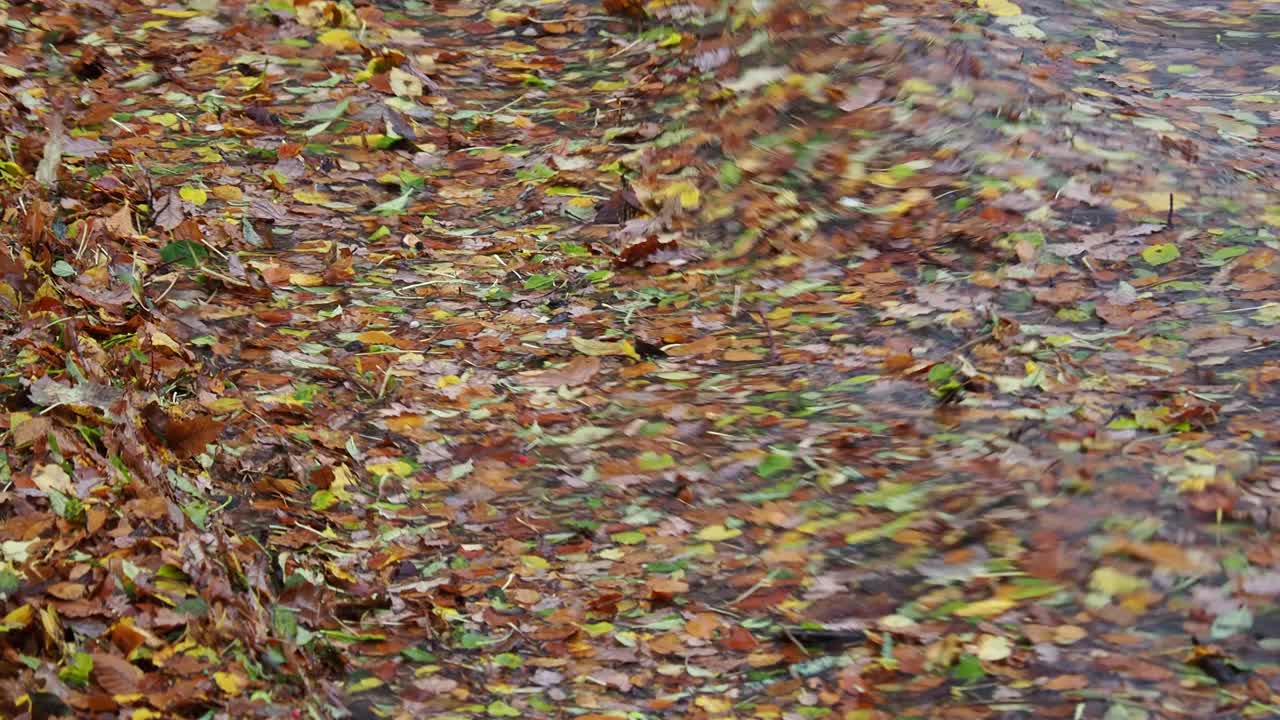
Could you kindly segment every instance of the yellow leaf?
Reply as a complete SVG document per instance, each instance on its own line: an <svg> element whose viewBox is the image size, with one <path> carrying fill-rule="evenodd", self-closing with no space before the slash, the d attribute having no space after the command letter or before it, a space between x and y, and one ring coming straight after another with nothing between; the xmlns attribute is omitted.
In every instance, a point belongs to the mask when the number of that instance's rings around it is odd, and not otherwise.
<svg viewBox="0 0 1280 720"><path fill-rule="evenodd" d="M931 197L929 190L922 188L911 188L905 192L900 200L892 205L884 209L885 213L891 215L902 215L909 211Z"/></svg>
<svg viewBox="0 0 1280 720"><path fill-rule="evenodd" d="M867 181L881 187L892 187L896 186L898 182L898 178L887 172L883 171L877 171L866 177Z"/></svg>
<svg viewBox="0 0 1280 720"><path fill-rule="evenodd" d="M532 45L511 41L505 41L498 49L515 54L525 54L537 52L538 48Z"/></svg>
<svg viewBox="0 0 1280 720"><path fill-rule="evenodd" d="M341 566L335 561L324 564L331 575L345 582L356 582L356 578L346 569Z"/></svg>
<svg viewBox="0 0 1280 720"><path fill-rule="evenodd" d="M699 695L695 701L695 705L707 713L713 715L723 715L729 713L733 706L731 701L723 698L714 698L708 695Z"/></svg>
<svg viewBox="0 0 1280 720"><path fill-rule="evenodd" d="M331 201L330 196L325 193L316 191L311 191L297 190L291 195L297 200L306 204L317 205L322 205Z"/></svg>
<svg viewBox="0 0 1280 720"><path fill-rule="evenodd" d="M598 80L593 85L591 89L594 91L607 92L615 92L626 88L628 84L626 80L615 80L611 81L603 80Z"/></svg>
<svg viewBox="0 0 1280 720"><path fill-rule="evenodd" d="M423 93L423 82L415 76L398 68L391 68L388 77L389 86L397 97L412 99L419 98Z"/></svg>
<svg viewBox="0 0 1280 720"><path fill-rule="evenodd" d="M1173 207L1175 211L1186 207L1192 198L1188 193L1180 192L1149 192L1138 195L1138 199L1152 211L1167 211L1170 204L1170 195L1173 195Z"/></svg>
<svg viewBox="0 0 1280 720"><path fill-rule="evenodd" d="M547 570L550 566L548 561L541 557L534 555L521 556L522 563L527 567L534 570Z"/></svg>
<svg viewBox="0 0 1280 720"><path fill-rule="evenodd" d="M1146 589L1148 585L1147 581L1134 575L1127 574L1113 568L1104 566L1095 570L1090 577L1089 586L1093 590L1106 595L1117 595L1130 593Z"/></svg>
<svg viewBox="0 0 1280 720"><path fill-rule="evenodd" d="M933 94L937 92L936 87L927 81L917 78L912 78L903 82L901 88L901 92L908 95L915 94Z"/></svg>
<svg viewBox="0 0 1280 720"><path fill-rule="evenodd" d="M634 347L628 340L610 341L605 341L589 339L574 336L570 338L572 346L580 353L590 356L624 356L637 360L641 359Z"/></svg>
<svg viewBox="0 0 1280 720"><path fill-rule="evenodd" d="M367 345L394 345L396 341L395 337L383 330L365 331L356 336L356 340Z"/></svg>
<svg viewBox="0 0 1280 720"><path fill-rule="evenodd" d="M25 627L31 623L35 615L34 610L30 604L25 604L6 614L0 622L0 632L10 629Z"/></svg>
<svg viewBox="0 0 1280 720"><path fill-rule="evenodd" d="M528 16L524 14L505 11L496 8L488 11L485 16L488 21L495 25L521 24L528 20Z"/></svg>
<svg viewBox="0 0 1280 720"><path fill-rule="evenodd" d="M424 419L422 415L410 414L386 418L384 421L388 430L398 433L403 433L423 426Z"/></svg>
<svg viewBox="0 0 1280 720"><path fill-rule="evenodd" d="M954 614L960 617L982 617L987 618L999 615L1014 607L1017 603L1013 600L1006 598L992 598L971 603L958 609Z"/></svg>
<svg viewBox="0 0 1280 720"><path fill-rule="evenodd" d="M176 354L181 354L182 350L180 345L172 337L160 330L152 328L149 333L149 338L153 346L162 347L171 350Z"/></svg>
<svg viewBox="0 0 1280 720"><path fill-rule="evenodd" d="M246 679L242 676L233 673L225 672L214 672L214 678L215 682L222 691L227 694L233 696L239 696L243 691L246 684Z"/></svg>
<svg viewBox="0 0 1280 720"><path fill-rule="evenodd" d="M697 539L709 542L715 542L728 540L740 536L742 531L736 528L728 528L723 525L713 525L702 529L697 535Z"/></svg>
<svg viewBox="0 0 1280 720"><path fill-rule="evenodd" d="M318 275L306 273L290 273L289 278L290 284L301 287L313 287L325 285L322 277Z"/></svg>
<svg viewBox="0 0 1280 720"><path fill-rule="evenodd" d="M340 502L350 502L352 498L351 487L356 484L356 480L346 465L339 465L334 470L334 478L330 485L329 490Z"/></svg>
<svg viewBox="0 0 1280 720"><path fill-rule="evenodd" d="M1087 636L1087 630L1083 627L1071 625L1063 625L1055 628L1053 634L1053 642L1060 644L1072 644L1082 639Z"/></svg>
<svg viewBox="0 0 1280 720"><path fill-rule="evenodd" d="M349 685L347 691L353 694L370 690L381 686L384 684L382 680L376 676L367 676Z"/></svg>
<svg viewBox="0 0 1280 720"><path fill-rule="evenodd" d="M687 181L680 181L662 189L657 193L657 197L664 201L673 198L678 199L680 205L686 209L696 209L700 204L700 192L697 187Z"/></svg>
<svg viewBox="0 0 1280 720"><path fill-rule="evenodd" d="M413 471L412 465L406 461L402 460L393 460L395 461L375 462L366 464L366 469L372 476L380 476L395 475L401 477L408 477Z"/></svg>
<svg viewBox="0 0 1280 720"><path fill-rule="evenodd" d="M340 50L359 50L360 44L349 30L339 28L327 31L321 34L317 37L317 41L324 45Z"/></svg>
<svg viewBox="0 0 1280 720"><path fill-rule="evenodd" d="M227 413L242 409L244 406L242 399L237 398L224 397L215 399L205 404L213 413Z"/></svg>
<svg viewBox="0 0 1280 720"><path fill-rule="evenodd" d="M1006 637L984 634L979 641L976 654L980 660L993 662L1007 659L1012 653L1012 646Z"/></svg>
<svg viewBox="0 0 1280 720"><path fill-rule="evenodd" d="M1267 207L1261 219L1265 223L1274 226L1280 227L1280 206Z"/></svg>
<svg viewBox="0 0 1280 720"><path fill-rule="evenodd" d="M155 9L151 11L152 14L167 17L178 18L182 19L195 17L201 14L197 11L189 10L163 9Z"/></svg>
<svg viewBox="0 0 1280 720"><path fill-rule="evenodd" d="M221 200L234 202L243 199L243 193L241 189L237 187L229 185L219 185L212 188L211 192L213 196Z"/></svg>
<svg viewBox="0 0 1280 720"><path fill-rule="evenodd" d="M978 0L978 7L986 11L995 16L1004 17L1009 17L1021 15L1022 11L1020 7L1009 0Z"/></svg>
<svg viewBox="0 0 1280 720"><path fill-rule="evenodd" d="M179 121L179 117L173 113L163 113L148 117L150 122L160 125L166 128L170 128L176 125Z"/></svg>
<svg viewBox="0 0 1280 720"><path fill-rule="evenodd" d="M32 481L47 495L52 489L64 495L76 495L69 474L59 465L50 463L41 466L37 472L33 474Z"/></svg>

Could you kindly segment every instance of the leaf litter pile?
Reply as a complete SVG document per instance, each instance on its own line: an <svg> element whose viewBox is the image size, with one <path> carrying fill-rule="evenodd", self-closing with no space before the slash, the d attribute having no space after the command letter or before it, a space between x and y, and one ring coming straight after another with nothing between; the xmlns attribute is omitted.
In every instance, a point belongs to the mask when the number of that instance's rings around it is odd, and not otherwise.
<svg viewBox="0 0 1280 720"><path fill-rule="evenodd" d="M10 717L615 718L1249 718L1280 714L1280 450L1280 192L1280 11L1268 0L1070 2L1066 0L454 2L166 2L0 3L0 181L5 185L0 273L0 430L0 712Z"/></svg>

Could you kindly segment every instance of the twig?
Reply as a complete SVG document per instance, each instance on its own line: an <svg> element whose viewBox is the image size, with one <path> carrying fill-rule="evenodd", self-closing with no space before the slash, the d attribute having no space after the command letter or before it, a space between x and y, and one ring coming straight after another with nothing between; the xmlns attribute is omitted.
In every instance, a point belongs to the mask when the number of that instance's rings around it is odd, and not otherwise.
<svg viewBox="0 0 1280 720"><path fill-rule="evenodd" d="M791 630L784 626L783 631L785 635L806 657L810 657L811 654L796 637L792 634Z"/></svg>
<svg viewBox="0 0 1280 720"><path fill-rule="evenodd" d="M737 605L749 597L757 591L769 585L775 577L777 577L781 572L775 569L770 571L763 577L749 588L731 601L729 605Z"/></svg>
<svg viewBox="0 0 1280 720"><path fill-rule="evenodd" d="M377 399L380 400L385 396L392 370L394 367L394 363L389 363L384 373L384 377L378 390Z"/></svg>
<svg viewBox="0 0 1280 720"><path fill-rule="evenodd" d="M971 340L966 342L950 351L948 355L953 356L958 355L962 352L970 348L993 338L993 331L988 331Z"/></svg>
<svg viewBox="0 0 1280 720"><path fill-rule="evenodd" d="M770 359L776 361L778 358L778 352L776 346L772 329L764 313L762 308L757 310L758 318L756 318L766 331L766 340L770 355Z"/></svg>

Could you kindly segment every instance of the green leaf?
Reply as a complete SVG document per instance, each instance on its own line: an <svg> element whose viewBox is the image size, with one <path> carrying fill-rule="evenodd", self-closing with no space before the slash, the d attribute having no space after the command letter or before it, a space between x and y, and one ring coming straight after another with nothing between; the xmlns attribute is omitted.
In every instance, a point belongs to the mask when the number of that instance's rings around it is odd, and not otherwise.
<svg viewBox="0 0 1280 720"><path fill-rule="evenodd" d="M1121 703L1114 703L1108 707L1107 711L1103 716L1102 720L1147 720L1150 716L1148 711L1142 708Z"/></svg>
<svg viewBox="0 0 1280 720"><path fill-rule="evenodd" d="M77 274L76 270L68 263L64 260L59 259L53 264L51 270L53 274L59 277L66 278L75 277Z"/></svg>
<svg viewBox="0 0 1280 720"><path fill-rule="evenodd" d="M411 662L421 664L436 662L439 657L417 646L407 648L401 651L401 655Z"/></svg>
<svg viewBox="0 0 1280 720"><path fill-rule="evenodd" d="M649 471L663 470L675 466L675 459L668 453L657 453L653 451L645 451L638 456L636 460L639 469Z"/></svg>
<svg viewBox="0 0 1280 720"><path fill-rule="evenodd" d="M397 215L403 213L407 209L409 200L413 193L413 189L408 189L398 197L375 206L371 210L372 213L383 215Z"/></svg>
<svg viewBox="0 0 1280 720"><path fill-rule="evenodd" d="M583 425L567 435L553 436L544 436L543 440L549 444L569 446L586 446L606 439L614 433L614 429L588 425Z"/></svg>
<svg viewBox="0 0 1280 720"><path fill-rule="evenodd" d="M928 495L928 488L920 485L908 483L896 483L884 481L878 489L856 495L852 500L855 504L886 509L898 513L908 512L918 510Z"/></svg>
<svg viewBox="0 0 1280 720"><path fill-rule="evenodd" d="M516 179L526 182L540 183L552 179L557 175L557 171L542 163L539 163L529 168L524 168L516 171Z"/></svg>
<svg viewBox="0 0 1280 720"><path fill-rule="evenodd" d="M952 677L964 683L972 683L982 679L986 674L979 659L975 656L970 654L964 654L957 661L951 671Z"/></svg>
<svg viewBox="0 0 1280 720"><path fill-rule="evenodd" d="M788 479L764 489L742 495L739 499L744 502L753 503L759 503L784 499L790 496L799 485L799 481L795 479Z"/></svg>
<svg viewBox="0 0 1280 720"><path fill-rule="evenodd" d="M788 454L776 452L772 452L761 461L755 469L757 474L764 479L768 479L792 467L794 462L792 457Z"/></svg>
<svg viewBox="0 0 1280 720"><path fill-rule="evenodd" d="M1215 266L1220 266L1234 258L1246 254L1250 249L1246 246L1231 246L1219 249L1205 259L1205 264Z"/></svg>
<svg viewBox="0 0 1280 720"><path fill-rule="evenodd" d="M1153 266L1159 266L1170 262L1180 257L1180 251L1176 246L1170 243L1162 243L1149 246L1142 251L1141 256L1147 263Z"/></svg>
<svg viewBox="0 0 1280 720"><path fill-rule="evenodd" d="M526 279L523 285L524 289L529 290L537 290L554 285L559 278L555 275L541 274L535 274Z"/></svg>
<svg viewBox="0 0 1280 720"><path fill-rule="evenodd" d="M940 363L933 366L928 373L928 383L935 386L944 384L952 378L957 371L956 367L946 363Z"/></svg>
<svg viewBox="0 0 1280 720"><path fill-rule="evenodd" d="M499 640L491 638L484 634L472 631L465 631L459 638L459 644L462 648L470 650L478 649L489 645L496 644Z"/></svg>
<svg viewBox="0 0 1280 720"><path fill-rule="evenodd" d="M510 669L518 669L524 665L523 659L518 655L509 652L497 654L494 658L494 663L499 666Z"/></svg>
<svg viewBox="0 0 1280 720"><path fill-rule="evenodd" d="M9 569L4 569L0 571L0 599L7 597L17 591L21 584L22 578Z"/></svg>
<svg viewBox="0 0 1280 720"><path fill-rule="evenodd" d="M297 614L293 609L277 605L272 608L272 623L275 634L286 641L292 642L296 640L298 632Z"/></svg>
<svg viewBox="0 0 1280 720"><path fill-rule="evenodd" d="M634 545L644 543L648 537L643 532L634 530L614 533L609 537L616 543L624 545Z"/></svg>
<svg viewBox="0 0 1280 720"><path fill-rule="evenodd" d="M320 511L324 511L338 503L339 499L334 493L328 490L319 490L311 497L311 506L313 510Z"/></svg>
<svg viewBox="0 0 1280 720"><path fill-rule="evenodd" d="M722 186L729 187L735 186L741 182L743 174L739 166L731 160L726 160L721 165L719 171L719 181Z"/></svg>
<svg viewBox="0 0 1280 720"><path fill-rule="evenodd" d="M160 253L161 260L166 263L178 264L193 268L197 267L208 255L208 250L202 245L189 241L184 240L172 242L161 248Z"/></svg>
<svg viewBox="0 0 1280 720"><path fill-rule="evenodd" d="M487 714L492 717L518 717L522 714L521 711L501 700L495 700L486 707Z"/></svg>
<svg viewBox="0 0 1280 720"><path fill-rule="evenodd" d="M83 687L87 686L94 666L93 660L90 654L82 652L75 652L69 658L66 666L60 669L58 675L63 681L76 686Z"/></svg>
<svg viewBox="0 0 1280 720"><path fill-rule="evenodd" d="M1216 617L1210 629L1210 637L1215 640L1222 640L1245 631L1252 627L1254 618L1250 610L1245 606Z"/></svg>
<svg viewBox="0 0 1280 720"><path fill-rule="evenodd" d="M68 520L76 520L83 515L84 511L83 505L79 499L73 496L66 495L54 489L47 490L51 508L58 516Z"/></svg>
<svg viewBox="0 0 1280 720"><path fill-rule="evenodd" d="M206 529L208 517L212 509L207 503L198 500L194 500L182 506L183 510L195 525L201 529Z"/></svg>
<svg viewBox="0 0 1280 720"><path fill-rule="evenodd" d="M774 291L779 297L790 298L821 288L828 284L825 280L800 279L790 282Z"/></svg>

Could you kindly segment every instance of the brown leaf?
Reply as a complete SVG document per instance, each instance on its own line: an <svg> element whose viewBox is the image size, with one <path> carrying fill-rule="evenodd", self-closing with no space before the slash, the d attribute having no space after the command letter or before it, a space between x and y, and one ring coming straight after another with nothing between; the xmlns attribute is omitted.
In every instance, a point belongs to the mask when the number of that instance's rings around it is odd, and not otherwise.
<svg viewBox="0 0 1280 720"><path fill-rule="evenodd" d="M11 428L11 435L16 447L21 448L28 447L38 440L45 437L52 429L52 422L47 416L37 416Z"/></svg>
<svg viewBox="0 0 1280 720"><path fill-rule="evenodd" d="M69 582L59 582L49 586L47 589L48 594L63 600L78 600L84 596L86 590L85 586L79 583Z"/></svg>
<svg viewBox="0 0 1280 720"><path fill-rule="evenodd" d="M749 652L757 647L759 643L750 631L738 625L733 625L721 639L721 643L726 649L738 652Z"/></svg>
<svg viewBox="0 0 1280 720"><path fill-rule="evenodd" d="M203 452L206 446L216 440L224 425L210 416L200 415L185 419L174 418L156 403L149 403L142 413L149 429L182 460Z"/></svg>
<svg viewBox="0 0 1280 720"><path fill-rule="evenodd" d="M182 206L182 202L176 191L172 191L157 202L154 210L153 221L156 226L165 230L172 230L180 225L185 216Z"/></svg>
<svg viewBox="0 0 1280 720"><path fill-rule="evenodd" d="M563 367L540 371L524 373L520 373L520 384L541 387L578 386L590 382L600 370L601 362L597 357L589 356L577 356Z"/></svg>
<svg viewBox="0 0 1280 720"><path fill-rule="evenodd" d="M1127 554L1147 561L1161 567L1183 573L1205 572L1213 567L1202 557L1194 557L1182 548L1172 543L1164 542L1141 542L1119 539L1106 547L1104 554Z"/></svg>
<svg viewBox="0 0 1280 720"><path fill-rule="evenodd" d="M887 85L884 81L876 78L863 78L858 83L839 105L840 109L847 112L865 107L877 101Z"/></svg>
<svg viewBox="0 0 1280 720"><path fill-rule="evenodd" d="M708 354L713 353L719 350L719 340L714 336L707 335L692 342L674 345L665 348L667 355L671 357L683 357Z"/></svg>
<svg viewBox="0 0 1280 720"><path fill-rule="evenodd" d="M121 206L117 211L103 221L103 225L106 230L116 238L125 239L130 239L138 234L134 226L132 212L127 204Z"/></svg>
<svg viewBox="0 0 1280 720"><path fill-rule="evenodd" d="M93 676L101 687L113 695L125 695L137 693L144 674L141 670L123 658L118 656L101 653L93 653Z"/></svg>
<svg viewBox="0 0 1280 720"><path fill-rule="evenodd" d="M1057 691L1078 690L1088 687L1089 681L1085 675L1063 675L1054 678L1045 683L1043 688Z"/></svg>

